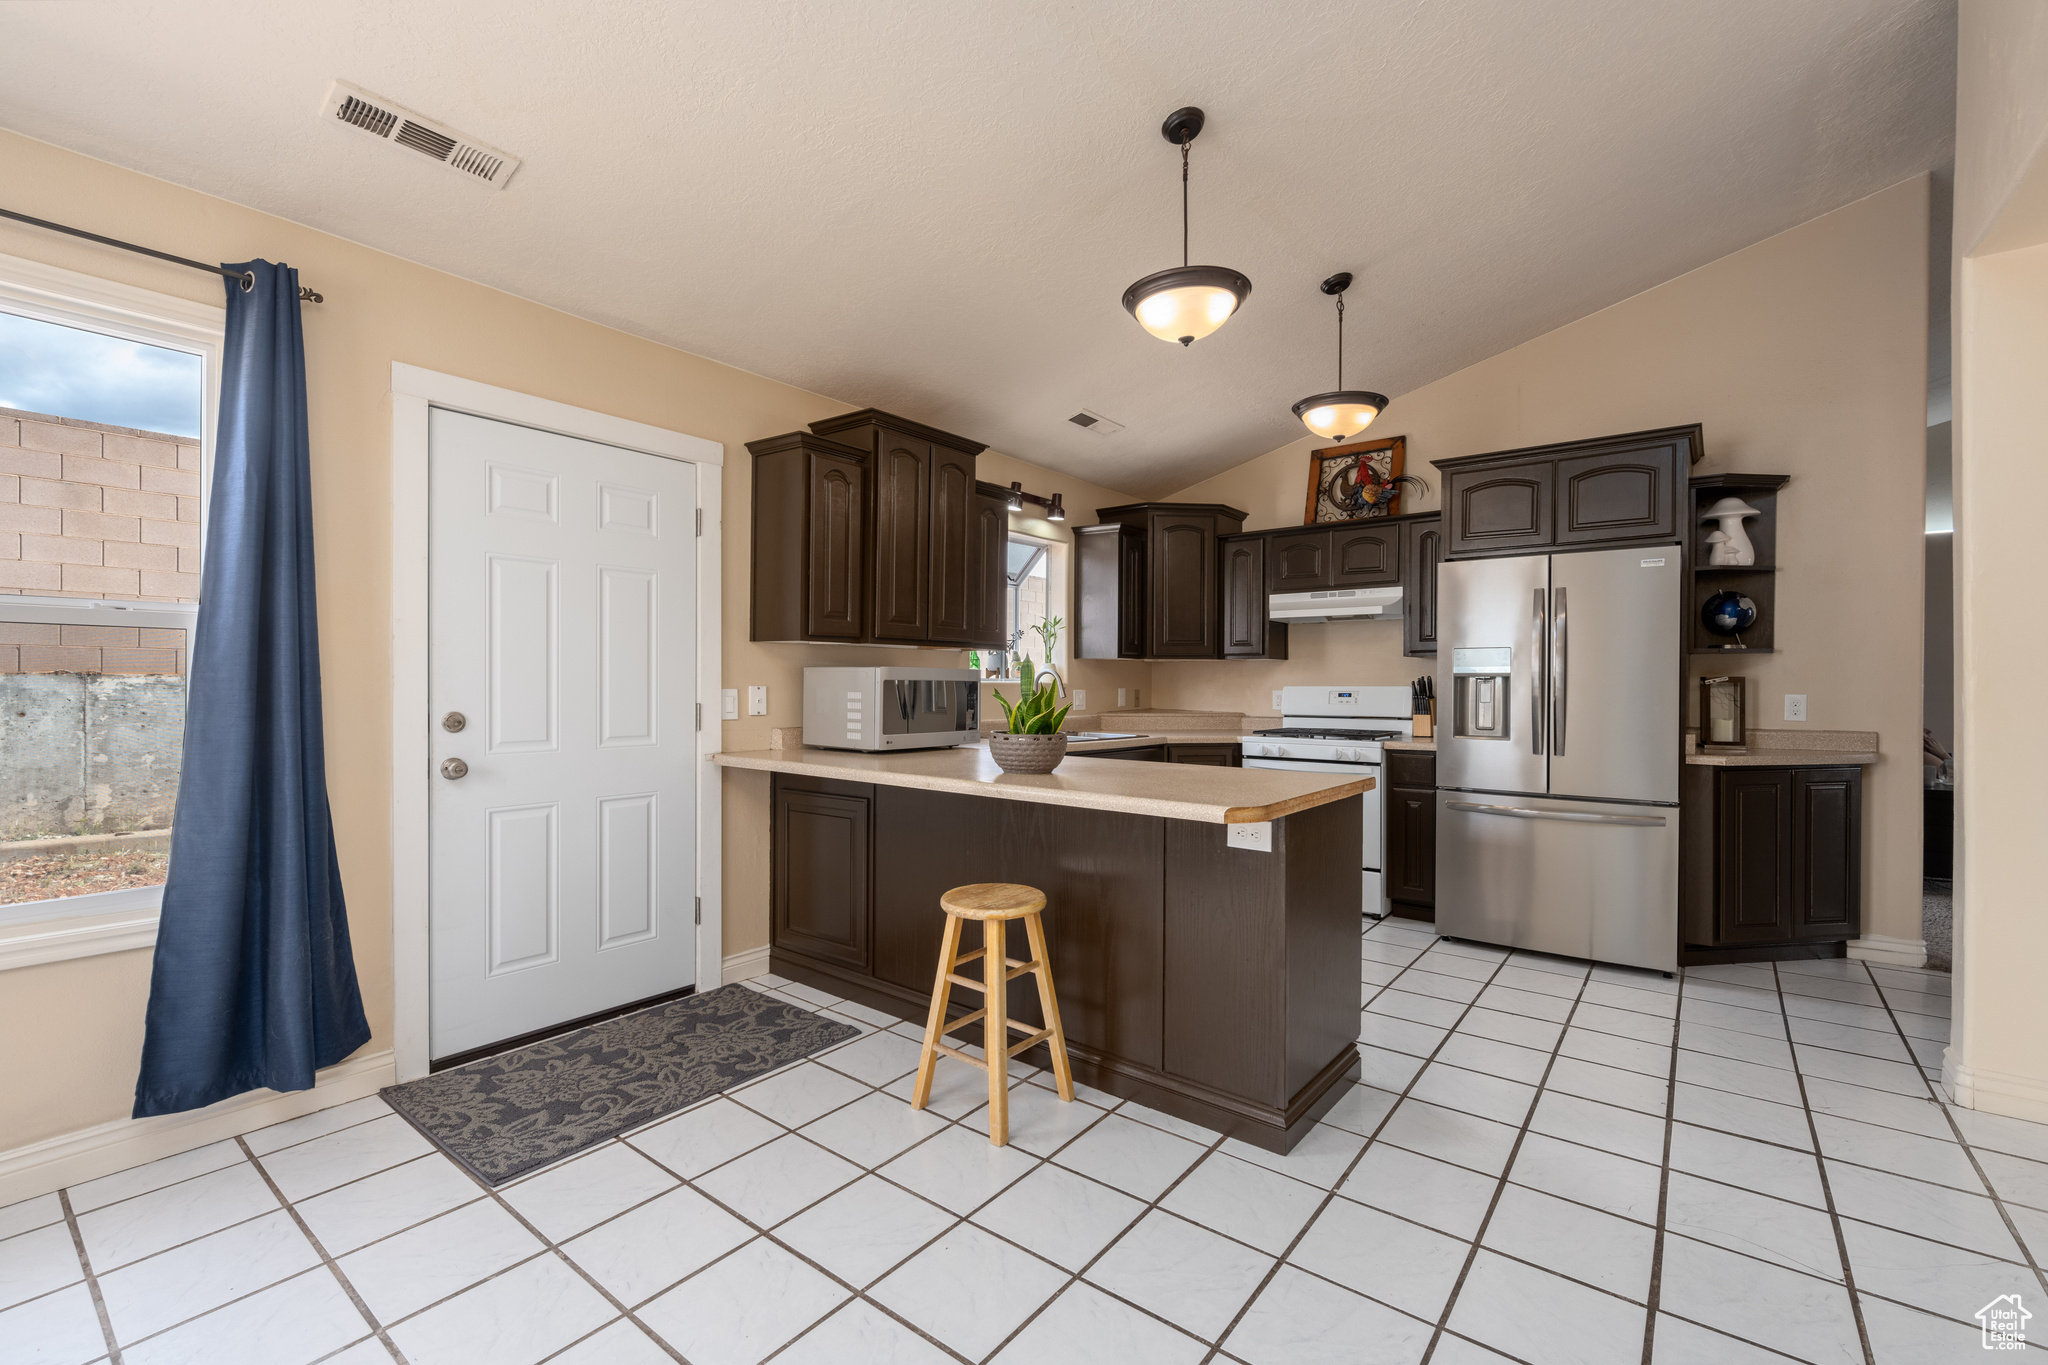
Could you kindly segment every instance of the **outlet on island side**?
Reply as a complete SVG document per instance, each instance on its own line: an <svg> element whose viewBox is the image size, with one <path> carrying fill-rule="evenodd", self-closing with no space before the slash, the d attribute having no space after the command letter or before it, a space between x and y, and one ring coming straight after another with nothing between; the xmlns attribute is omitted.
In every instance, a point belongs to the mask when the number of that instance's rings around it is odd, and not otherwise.
<svg viewBox="0 0 2048 1365"><path fill-rule="evenodd" d="M1807 694L1784 694L1784 720L1789 721L1804 722L1807 718Z"/></svg>

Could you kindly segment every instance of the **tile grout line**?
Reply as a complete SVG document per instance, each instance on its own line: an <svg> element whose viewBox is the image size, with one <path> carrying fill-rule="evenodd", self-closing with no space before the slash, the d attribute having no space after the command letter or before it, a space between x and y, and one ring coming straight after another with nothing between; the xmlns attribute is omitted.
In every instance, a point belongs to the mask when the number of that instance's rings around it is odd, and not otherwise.
<svg viewBox="0 0 2048 1365"><path fill-rule="evenodd" d="M69 1232L108 1350L107 1359L114 1365L123 1365L123 1354L114 1332L98 1281L69 1197L69 1188L60 1188L57 1192L65 1224Z"/></svg>
<svg viewBox="0 0 2048 1365"><path fill-rule="evenodd" d="M1455 1034L1457 1027L1477 1005L1477 1000L1493 982L1509 959L1509 955L1505 954L1494 963L1492 969L1480 984L1480 990L1474 994L1472 1000L1463 1003L1457 1021L1443 1030L1443 1034L1427 1058L1423 1059L1397 1096L1394 1104L1388 1106L1387 1110L1374 1125L1372 1133L1365 1135L1365 1141L1338 1178L1328 1188L1323 1199L1317 1206L1314 1212L1297 1231L1286 1247L1237 1310L1230 1320L1215 1338L1209 1354L1204 1359L1204 1365L1208 1365L1223 1353L1223 1343L1240 1324L1245 1315L1266 1291L1282 1266L1291 1264L1289 1259L1307 1233L1320 1219L1338 1196L1337 1191L1350 1177L1366 1154L1379 1139L1379 1135L1393 1115L1407 1099L1415 1084L1435 1061L1437 1055ZM1377 1000L1379 996L1389 990L1429 952L1437 945L1434 943L1417 951L1415 957L1398 969L1393 979L1384 985L1377 987L1373 999ZM1370 1002L1362 1002L1360 1013L1365 1013ZM1372 928L1362 929L1362 936L1369 936ZM1357 1084L1364 1085L1368 1084L1361 1079ZM1354 1042L1354 1050L1362 1044ZM1380 1301L1364 1296L1376 1303ZM1413 1054L1398 1054L1406 1057Z"/></svg>
<svg viewBox="0 0 2048 1365"><path fill-rule="evenodd" d="M1792 1035L1789 1012L1785 1007L1782 988L1779 995L1781 1014L1785 1024L1787 1042L1794 1064L1793 1071L1798 1087L1830 1226L1836 1245L1843 1276L1842 1283L1848 1297L1857 1334L1866 1365L1876 1365L1861 1301L1857 1291L1840 1215L1834 1199L1825 1156L1806 1086L1806 1076L1800 1064L1798 1045ZM1778 973L1774 962L1771 970L1776 980Z"/></svg>
<svg viewBox="0 0 2048 1365"><path fill-rule="evenodd" d="M1923 1083L1985 1189L2006 1228L2044 1290L2048 1292L2048 1275L2044 1275L2039 1257L2020 1232L1995 1184L1984 1170L1973 1145L1969 1141L1937 1086L1926 1078L1922 1068ZM1883 1007L1902 1041L1906 1038L1882 986L1872 975L1872 982L1884 1003ZM1866 962L1865 969L1867 975L1870 970ZM1906 1042L1910 1055L1912 1046Z"/></svg>
<svg viewBox="0 0 2048 1365"><path fill-rule="evenodd" d="M1641 1365L1653 1365L1656 1321L1661 1310L1661 1280L1666 1237L1672 1150L1675 1130L1676 1088L1687 978L1681 968L1674 973L1677 989L1674 994L1666 1091L1663 1145L1660 1164L1658 1201L1655 1219L1649 1280L1646 1301L1646 1315Z"/></svg>
<svg viewBox="0 0 2048 1365"><path fill-rule="evenodd" d="M243 1135L238 1135L233 1139L303 1236L307 1239L322 1263L335 1278L369 1326L374 1337L384 1345L394 1361L406 1365L406 1357L391 1340L382 1322L370 1309L353 1284L308 1225L293 1203L285 1197L270 1174L254 1154ZM210 1312L226 1305L218 1305Z"/></svg>
<svg viewBox="0 0 2048 1365"><path fill-rule="evenodd" d="M1595 964L1588 961L1586 974L1581 979L1565 1018L1559 1022L1558 1035L1514 1138L1484 1214L1469 1240L1469 1248L1447 1299L1440 1312L1429 1342L1419 1364L1428 1365L1448 1329L1448 1324L1481 1249L1484 1238L1534 1117L1536 1109L1548 1087L1549 1079L1586 989L1592 982L1591 973ZM1674 1003L1674 1031L1676 1010Z"/></svg>

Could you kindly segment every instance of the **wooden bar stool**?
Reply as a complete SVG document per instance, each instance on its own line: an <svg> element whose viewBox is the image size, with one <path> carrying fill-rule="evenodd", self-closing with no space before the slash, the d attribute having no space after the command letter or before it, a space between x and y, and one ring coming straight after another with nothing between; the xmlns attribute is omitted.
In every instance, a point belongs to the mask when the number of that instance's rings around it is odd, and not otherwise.
<svg viewBox="0 0 2048 1365"><path fill-rule="evenodd" d="M1035 888L1015 884L989 883L955 887L940 898L946 919L937 975L915 1085L912 1108L926 1107L939 1052L987 1071L990 1101L989 1134L992 1145L1008 1145L1007 1060L1043 1041L1049 1045L1060 1100L1073 1100L1073 1082L1053 985L1041 914L1046 896ZM1026 973L1035 974L1045 1027L1037 1030L1007 1018L1007 982ZM943 1043L945 1032L979 1019L984 1023L984 1061ZM947 1019L950 990L954 984L984 993L983 1007L952 1021ZM1021 963L1006 956L1007 922L1023 919L1033 960ZM963 922L981 921L984 947L961 955L959 951ZM957 974L957 969L977 958L984 959L983 979L979 982ZM1014 1045L1007 1043L1011 1029L1028 1035Z"/></svg>

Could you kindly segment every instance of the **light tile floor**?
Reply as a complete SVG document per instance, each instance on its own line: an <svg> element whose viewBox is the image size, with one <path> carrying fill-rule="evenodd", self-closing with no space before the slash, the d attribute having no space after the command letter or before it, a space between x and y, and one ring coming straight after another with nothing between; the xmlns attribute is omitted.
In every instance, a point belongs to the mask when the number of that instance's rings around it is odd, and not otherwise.
<svg viewBox="0 0 2048 1365"><path fill-rule="evenodd" d="M2001 1294L2018 1293L2048 1321L2048 1127L1948 1108L1931 1085L1947 1029L1947 977L1836 961L1694 969L1679 979L1437 940L1419 925L1369 924L1362 952L1362 1075L1292 1155L1277 1157L1093 1090L1063 1106L1043 1072L1014 1068L1011 1146L988 1147L981 1075L946 1064L930 1112L907 1108L916 1028L772 976L754 983L856 1022L863 1037L493 1192L478 1186L374 1097L0 1209L0 1360L9 1365L311 1365L607 1365L895 1362L1434 1365L1713 1365L1792 1360L1910 1365L1984 1359L1974 1312Z"/></svg>

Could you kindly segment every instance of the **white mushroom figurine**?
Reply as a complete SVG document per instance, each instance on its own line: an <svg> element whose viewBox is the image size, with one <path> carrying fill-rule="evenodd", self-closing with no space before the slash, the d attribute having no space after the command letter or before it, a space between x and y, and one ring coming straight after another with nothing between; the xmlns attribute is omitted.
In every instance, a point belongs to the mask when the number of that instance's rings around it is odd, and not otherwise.
<svg viewBox="0 0 2048 1365"><path fill-rule="evenodd" d="M1708 532L1705 541L1709 548L1707 561L1710 566L1720 566L1729 563L1727 545L1729 538L1725 532L1718 529Z"/></svg>
<svg viewBox="0 0 2048 1365"><path fill-rule="evenodd" d="M1760 510L1748 505L1740 497L1721 498L1701 514L1701 522L1717 522L1726 542L1713 550L1710 563L1738 566L1754 565L1756 561L1755 550L1742 524L1746 518L1763 515Z"/></svg>

